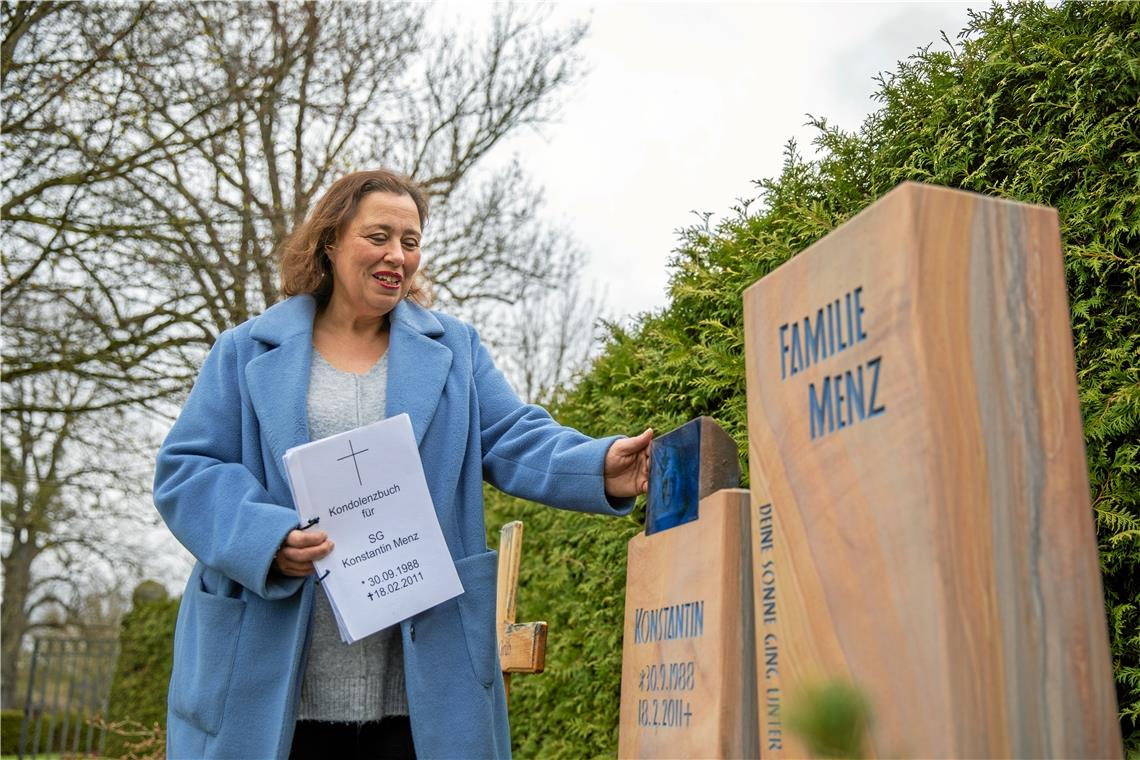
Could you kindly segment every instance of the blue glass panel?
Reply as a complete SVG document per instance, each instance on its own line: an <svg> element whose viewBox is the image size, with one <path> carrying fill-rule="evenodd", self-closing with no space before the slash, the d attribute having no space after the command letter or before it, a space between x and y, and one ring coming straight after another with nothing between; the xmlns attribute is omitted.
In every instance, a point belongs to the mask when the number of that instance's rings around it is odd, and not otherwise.
<svg viewBox="0 0 1140 760"><path fill-rule="evenodd" d="M651 445L646 531L648 535L698 519L699 490L700 438L701 422L698 417L665 435L655 438Z"/></svg>

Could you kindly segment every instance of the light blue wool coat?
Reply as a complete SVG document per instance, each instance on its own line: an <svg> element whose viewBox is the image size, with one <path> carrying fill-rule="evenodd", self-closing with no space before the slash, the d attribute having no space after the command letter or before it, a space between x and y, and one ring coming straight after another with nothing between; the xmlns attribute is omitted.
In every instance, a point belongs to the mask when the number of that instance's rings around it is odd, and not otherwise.
<svg viewBox="0 0 1140 760"><path fill-rule="evenodd" d="M173 533L197 559L179 608L168 706L167 746L169 757L287 758L291 746L314 595L321 592L310 577L289 578L270 573L273 556L298 521L283 469L284 451L309 440L306 408L315 303L310 296L296 296L274 306L260 316L222 334L208 356L186 404L158 454L154 496L157 507ZM421 758L510 757L510 746L504 689L498 662L494 626L497 554L486 549L482 494L483 479L511 494L565 508L620 515L632 508L632 499L610 501L604 493L603 460L614 438L592 439L555 423L543 409L519 401L468 324L404 301L390 314L389 379L385 416L409 413L435 508L465 593L401 623L410 718L416 751Z"/></svg>

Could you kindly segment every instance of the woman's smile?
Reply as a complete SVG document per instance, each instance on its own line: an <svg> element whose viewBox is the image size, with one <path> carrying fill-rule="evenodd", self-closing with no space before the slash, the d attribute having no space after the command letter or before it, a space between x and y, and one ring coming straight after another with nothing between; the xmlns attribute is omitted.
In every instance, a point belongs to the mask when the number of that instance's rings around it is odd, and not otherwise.
<svg viewBox="0 0 1140 760"><path fill-rule="evenodd" d="M376 280L382 288L398 291L400 290L403 277L398 273L386 270L372 273L372 278Z"/></svg>

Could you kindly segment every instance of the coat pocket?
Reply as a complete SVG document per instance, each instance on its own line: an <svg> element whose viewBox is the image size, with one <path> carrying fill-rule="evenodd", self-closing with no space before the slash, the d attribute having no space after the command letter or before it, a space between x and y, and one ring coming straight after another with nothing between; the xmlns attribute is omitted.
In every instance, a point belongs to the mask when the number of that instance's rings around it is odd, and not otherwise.
<svg viewBox="0 0 1140 760"><path fill-rule="evenodd" d="M200 578L186 596L175 637L174 660L169 693L170 710L210 735L216 734L221 726L231 679L246 602L242 599L218 595L207 591Z"/></svg>
<svg viewBox="0 0 1140 760"><path fill-rule="evenodd" d="M465 641L475 678L485 686L490 686L501 672L499 663L495 622L497 563L498 553L492 550L456 561L456 569L465 591L457 599Z"/></svg>

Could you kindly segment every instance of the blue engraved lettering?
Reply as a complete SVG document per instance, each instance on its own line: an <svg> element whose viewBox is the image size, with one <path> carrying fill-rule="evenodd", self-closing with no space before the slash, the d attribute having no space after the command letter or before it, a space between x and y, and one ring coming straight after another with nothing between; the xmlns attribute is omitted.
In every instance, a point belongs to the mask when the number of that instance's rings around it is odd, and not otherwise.
<svg viewBox="0 0 1140 760"><path fill-rule="evenodd" d="M817 363L821 360L821 348L822 350L822 358L826 359L828 355L826 346L823 316L823 312L821 308L817 314L815 325L813 330L810 316L804 316L804 333L806 366Z"/></svg>
<svg viewBox="0 0 1140 760"><path fill-rule="evenodd" d="M860 342L867 338L867 333L864 331L862 323L862 316L864 312L864 308L861 302L861 296L862 286L857 286L854 292L855 310L855 317L856 333Z"/></svg>
<svg viewBox="0 0 1140 760"><path fill-rule="evenodd" d="M772 506L770 503L759 506L759 517L760 545L761 551L769 551L773 549L773 529Z"/></svg>
<svg viewBox="0 0 1140 760"><path fill-rule="evenodd" d="M843 392L844 390L843 375L836 375L834 378L835 414L838 430L846 427L848 423L845 420L843 415L844 411L844 403L845 397Z"/></svg>
<svg viewBox="0 0 1140 760"><path fill-rule="evenodd" d="M770 632L764 635L764 645L765 679L777 678L779 674L778 667L778 642L776 634Z"/></svg>
<svg viewBox="0 0 1140 760"><path fill-rule="evenodd" d="M768 625L776 624L777 620L775 573L774 560L768 560L762 564L761 583L763 594L762 598L763 604L763 622Z"/></svg>
<svg viewBox="0 0 1140 760"><path fill-rule="evenodd" d="M851 425L855 422L852 406L860 421L864 419L866 415L864 405L864 393L863 366L859 365L856 372L846 371L846 380L847 419Z"/></svg>
<svg viewBox="0 0 1140 760"><path fill-rule="evenodd" d="M834 430L833 410L831 400L830 376L824 376L822 383L822 388L818 396L817 395L815 383L809 384L809 411L811 435L812 440L825 435L827 431L824 427L825 416L826 414L827 430Z"/></svg>
<svg viewBox="0 0 1140 760"><path fill-rule="evenodd" d="M870 396L868 405L869 407L868 417L874 417L885 412L885 405L876 406L877 391L881 366L881 357L877 357L867 362L867 366L873 370Z"/></svg>
<svg viewBox="0 0 1140 760"><path fill-rule="evenodd" d="M697 637L703 635L704 625L704 600L697 600L651 610L635 609L634 622L634 644L640 644L673 639Z"/></svg>
<svg viewBox="0 0 1140 760"><path fill-rule="evenodd" d="M786 378L787 372L786 358L789 352L789 350L786 339L788 328L787 322L779 327L780 356L781 376L782 380Z"/></svg>
<svg viewBox="0 0 1140 760"><path fill-rule="evenodd" d="M794 321L791 325L791 341L790 366L790 374L795 375L804 368L804 363L802 347L799 334L799 323Z"/></svg>
<svg viewBox="0 0 1140 760"><path fill-rule="evenodd" d="M763 616L766 623L770 620L774 620L776 615L776 590L774 586L770 585L764 587L762 591L763 605Z"/></svg>

